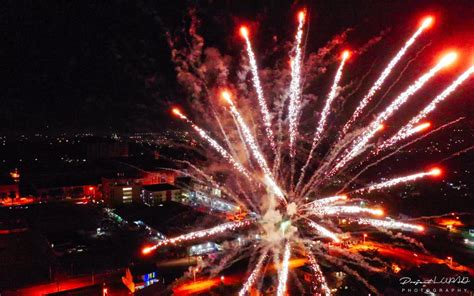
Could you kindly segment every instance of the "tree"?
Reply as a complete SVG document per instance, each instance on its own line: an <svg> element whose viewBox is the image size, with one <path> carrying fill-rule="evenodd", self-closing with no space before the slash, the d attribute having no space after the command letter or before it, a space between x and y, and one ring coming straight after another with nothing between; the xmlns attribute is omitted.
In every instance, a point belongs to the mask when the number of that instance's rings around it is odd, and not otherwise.
<svg viewBox="0 0 474 296"><path fill-rule="evenodd" d="M10 191L9 197L10 197L12 201L11 202L13 205L14 199L16 196L16 195L15 191Z"/></svg>

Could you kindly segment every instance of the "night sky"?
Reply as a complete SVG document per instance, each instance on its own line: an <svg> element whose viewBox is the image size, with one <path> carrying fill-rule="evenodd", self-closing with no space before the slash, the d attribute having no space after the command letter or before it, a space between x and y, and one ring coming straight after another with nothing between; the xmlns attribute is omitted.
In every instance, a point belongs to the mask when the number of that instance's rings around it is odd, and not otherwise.
<svg viewBox="0 0 474 296"><path fill-rule="evenodd" d="M217 47L221 52L237 57L242 49L241 41L236 36L236 28L244 21L250 24L255 32L253 40L257 53L263 51L273 35L284 41L292 41L296 24L292 21L297 10L305 6L310 12L310 30L306 52L314 51L325 44L331 37L349 27L354 28L348 39L347 47L356 48L381 32L388 29L381 41L349 66L352 76L362 75L374 60L380 68L385 65L389 56L400 47L404 39L412 33L421 17L429 13L436 17L436 24L422 39L420 46L431 43L407 74L407 78L414 78L444 50L458 48L463 62L452 68L453 75L446 75L436 81L447 82L474 60L473 36L474 20L474 2L470 0L444 1L367 1L328 0L310 1L239 1L144 1L9 1L0 12L2 43L0 48L2 103L0 114L2 120L1 129L3 133L29 132L122 131L159 131L173 126L167 112L171 103L180 103L183 92L176 83L174 67L170 60L170 50L165 37L166 32L176 36L189 25L188 10L195 7L201 22L199 33L203 35L207 46ZM472 124L472 83L458 92L450 105L444 103L442 117L468 116ZM271 66L272 58L262 58L259 62L264 66ZM379 72L375 71L368 81L373 81ZM428 89L424 93L428 95L437 93Z"/></svg>

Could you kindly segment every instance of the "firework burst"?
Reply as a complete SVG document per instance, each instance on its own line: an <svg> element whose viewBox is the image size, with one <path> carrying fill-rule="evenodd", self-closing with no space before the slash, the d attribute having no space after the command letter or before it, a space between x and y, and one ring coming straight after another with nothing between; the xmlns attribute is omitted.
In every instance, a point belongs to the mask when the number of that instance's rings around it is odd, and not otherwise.
<svg viewBox="0 0 474 296"><path fill-rule="evenodd" d="M434 21L432 17L425 18L417 29L386 67L344 125L339 130L336 137L331 137L328 133L333 104L337 96L350 53L344 50L319 118L312 121L315 125L309 153L305 152L302 134L299 130L299 121L303 106L302 99L304 69L304 39L306 12L302 11L298 15L287 88L283 93L280 105L265 96L257 66L257 60L251 44L249 27L240 27L240 33L243 38L251 72L252 87L256 95L250 108L243 111L238 92L225 90L218 94L223 100L221 117L232 116L241 142L233 143L219 139L226 136L224 131L205 130L198 126L178 109L173 109L173 113L191 127L213 153L208 154L210 160L216 155L226 164L230 181L223 185L233 197L246 196L238 200L241 209L252 209L239 216L241 220L226 223L160 241L143 249L143 253L147 254L166 246L174 246L201 239L208 239L237 231L248 232L248 241L247 256L254 265L243 280L239 295L246 295L263 281L271 264L278 267L278 273L273 277L276 295L285 295L288 291L288 281L290 277L292 257L306 258L305 262L313 274L313 292L318 295L331 295L331 290L321 266L340 265L348 260L363 269L371 271L380 270L366 262L364 255L354 254L349 260L348 252L339 245L358 235L357 227L370 227L385 233L389 230L420 233L426 230L424 226L391 219L380 206L366 201L361 204L365 194L414 181L422 178L439 176L442 172L438 167L410 175L386 179L355 190L325 195L328 185L339 178L344 170L362 154L374 158L378 156L386 149L409 137L421 134L430 127L430 123L421 121L474 73L474 67L470 67L439 95L424 109L397 132L379 145L373 145L375 134L384 132L384 123L391 117L432 78L457 59L457 53L451 52L444 56L400 94L393 94L393 101L364 127L353 128L391 73L423 32L431 26ZM335 138L324 159L315 162L315 155L319 142ZM354 269L344 266L343 270L357 279L370 290L376 290ZM341 220L354 222L348 228ZM260 109L248 114L255 104ZM286 132L277 130L276 126L286 127ZM281 119L271 113L285 114ZM197 180L207 173L200 171ZM234 153L245 148L246 153ZM299 174L295 175L295 165L299 170ZM280 153L287 155L280 159ZM410 242L407 236L399 234Z"/></svg>

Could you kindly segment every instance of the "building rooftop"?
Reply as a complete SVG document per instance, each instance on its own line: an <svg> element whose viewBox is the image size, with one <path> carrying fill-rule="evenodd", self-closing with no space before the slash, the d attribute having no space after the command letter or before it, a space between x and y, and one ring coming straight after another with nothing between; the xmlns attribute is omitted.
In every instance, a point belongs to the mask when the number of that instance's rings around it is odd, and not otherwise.
<svg viewBox="0 0 474 296"><path fill-rule="evenodd" d="M143 189L152 192L164 191L171 190L179 190L180 188L175 186L171 184L166 183L163 183L159 184L149 185L143 186Z"/></svg>

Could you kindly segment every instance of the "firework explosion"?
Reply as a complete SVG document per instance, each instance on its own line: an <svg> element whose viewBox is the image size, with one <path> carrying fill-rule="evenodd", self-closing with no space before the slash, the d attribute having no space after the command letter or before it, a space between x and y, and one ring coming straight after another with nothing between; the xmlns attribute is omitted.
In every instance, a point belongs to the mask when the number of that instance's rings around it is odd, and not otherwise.
<svg viewBox="0 0 474 296"><path fill-rule="evenodd" d="M363 155L374 160L388 148L420 135L432 125L428 122L422 122L434 109L474 73L474 66L470 67L396 133L377 143L376 136L383 136L384 124L429 81L457 59L457 54L453 52L447 53L405 90L399 94L391 94L393 101L363 128L357 127L357 121L377 96L385 81L416 41L434 22L432 17L424 18L415 32L391 60L356 108L349 120L342 125L336 137L331 137L327 131L333 104L338 94L351 53L347 49L340 55L339 64L319 117L316 122L309 153L299 127L303 107L304 50L304 43L306 11L298 13L296 34L290 57L290 66L287 88L279 104L272 103L265 95L251 41L251 33L248 27L241 27L239 31L244 43L244 57L247 61L255 95L252 107L241 111L238 91L228 88L219 92L222 114L216 110L215 100L209 105L219 130L208 132L187 117L178 107L171 110L176 116L186 122L209 149L214 150L207 157L219 156L226 165L232 180L223 185L213 182L213 186L220 187L227 196L238 203L244 218L160 241L143 249L145 255L165 246L174 246L202 239L208 239L234 232L244 233L250 247L239 251L246 252L252 267L243 281L239 295L246 295L261 284L270 263L279 268L274 278L277 296L285 295L291 269L290 262L292 257L303 257L313 275L313 292L318 295L330 295L330 289L320 264L344 265L343 270L357 279L373 292L378 293L358 272L347 264L371 271L380 271L385 266L372 266L363 255L349 254L339 245L343 241L360 234L357 227L370 227L384 233L394 230L402 232L424 232L424 226L394 220L385 216L384 210L364 199L364 194L389 188L424 178L440 176L442 172L440 168L434 168L405 176L396 176L349 191L345 190L347 184L336 190L333 196L322 194L344 173L347 177L348 166L355 163ZM314 157L320 142L334 138L324 158ZM225 115L232 119L231 123L235 126L236 138L230 138L230 132L225 131L222 122ZM198 172L195 177L206 182L213 179L210 173L194 168ZM400 233L398 237L406 238L407 244L414 242L411 238ZM350 221L351 228L341 221ZM225 268L226 262L222 262L221 268Z"/></svg>

